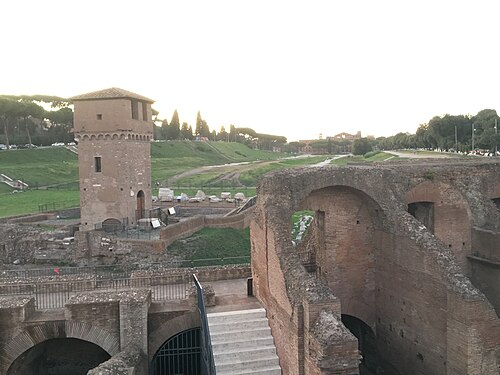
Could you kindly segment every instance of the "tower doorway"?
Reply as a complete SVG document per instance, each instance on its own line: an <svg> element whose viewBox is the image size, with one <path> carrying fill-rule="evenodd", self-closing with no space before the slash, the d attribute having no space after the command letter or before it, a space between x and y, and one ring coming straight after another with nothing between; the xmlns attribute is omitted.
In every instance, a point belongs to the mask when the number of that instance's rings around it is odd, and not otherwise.
<svg viewBox="0 0 500 375"><path fill-rule="evenodd" d="M143 190L140 190L137 194L137 198L136 217L136 221L138 221L143 218L145 217L145 195Z"/></svg>

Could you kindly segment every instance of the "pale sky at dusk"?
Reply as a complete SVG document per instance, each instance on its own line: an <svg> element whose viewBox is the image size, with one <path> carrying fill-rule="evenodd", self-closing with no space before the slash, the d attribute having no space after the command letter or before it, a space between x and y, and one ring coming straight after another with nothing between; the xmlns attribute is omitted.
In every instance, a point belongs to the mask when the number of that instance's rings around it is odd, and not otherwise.
<svg viewBox="0 0 500 375"><path fill-rule="evenodd" d="M44 94L66 97L111 87L119 87L152 98L161 117L170 120L174 109L178 110L180 119L194 126L198 109L211 128L219 131L221 126L252 127L256 132L284 135L291 141L360 130L363 135L388 136L400 131L414 133L420 123L428 122L433 116L447 114L474 114L485 108L500 109L500 3L496 1L385 1L326 1L152 1L105 0L93 1L26 0L2 2L1 9L2 56L0 60L0 94Z"/></svg>

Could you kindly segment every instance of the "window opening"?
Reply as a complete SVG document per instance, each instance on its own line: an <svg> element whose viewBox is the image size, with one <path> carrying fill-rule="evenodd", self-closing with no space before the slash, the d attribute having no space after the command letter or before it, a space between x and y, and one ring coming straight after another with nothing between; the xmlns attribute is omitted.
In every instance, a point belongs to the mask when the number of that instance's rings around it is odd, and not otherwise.
<svg viewBox="0 0 500 375"><path fill-rule="evenodd" d="M100 157L96 157L94 158L95 164L95 172L101 172L102 168L101 161L101 157L99 156Z"/></svg>

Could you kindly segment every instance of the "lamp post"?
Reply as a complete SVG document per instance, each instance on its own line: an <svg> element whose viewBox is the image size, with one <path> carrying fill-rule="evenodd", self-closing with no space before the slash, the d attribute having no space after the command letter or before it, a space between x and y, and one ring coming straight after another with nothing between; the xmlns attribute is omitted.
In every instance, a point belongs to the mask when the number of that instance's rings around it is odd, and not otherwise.
<svg viewBox="0 0 500 375"><path fill-rule="evenodd" d="M455 124L455 152L458 153L458 146L457 131L457 127Z"/></svg>
<svg viewBox="0 0 500 375"><path fill-rule="evenodd" d="M472 123L472 141L471 154L474 150L474 134L475 130L474 123Z"/></svg>
<svg viewBox="0 0 500 375"><path fill-rule="evenodd" d="M497 134L497 120L495 117L495 156L497 156L498 149Z"/></svg>

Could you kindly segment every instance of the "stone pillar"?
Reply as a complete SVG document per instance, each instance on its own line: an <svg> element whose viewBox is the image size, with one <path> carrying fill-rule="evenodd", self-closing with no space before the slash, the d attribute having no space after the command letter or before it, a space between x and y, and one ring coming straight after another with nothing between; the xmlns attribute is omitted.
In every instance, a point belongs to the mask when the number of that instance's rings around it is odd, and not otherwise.
<svg viewBox="0 0 500 375"><path fill-rule="evenodd" d="M144 353L148 353L148 311L151 304L151 290L141 290L133 293L135 295L120 299L119 307L120 313L120 347L123 348L131 345L135 345L142 349Z"/></svg>
<svg viewBox="0 0 500 375"><path fill-rule="evenodd" d="M21 339L13 343L11 340L20 334L24 325L23 323L31 317L35 309L34 298L22 297L0 296L0 374L5 373L12 362L21 354L30 348L34 345L32 338L25 334Z"/></svg>
<svg viewBox="0 0 500 375"><path fill-rule="evenodd" d="M304 301L304 334L305 338L304 342L305 370L305 375L348 375L357 374L359 370L360 355L358 348L358 341L352 334L343 324L341 320L341 314L340 301L328 299L326 300Z"/></svg>

